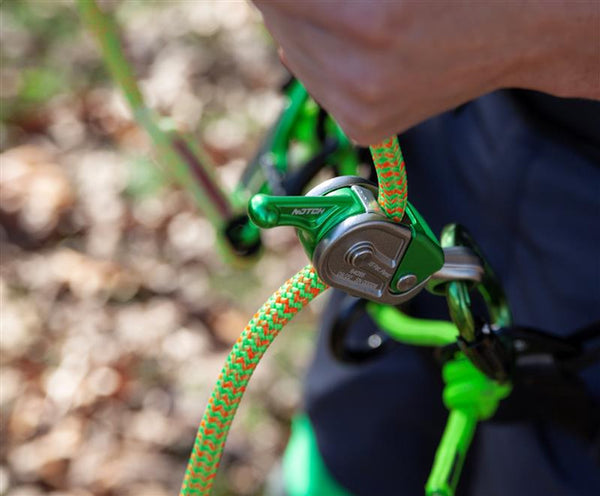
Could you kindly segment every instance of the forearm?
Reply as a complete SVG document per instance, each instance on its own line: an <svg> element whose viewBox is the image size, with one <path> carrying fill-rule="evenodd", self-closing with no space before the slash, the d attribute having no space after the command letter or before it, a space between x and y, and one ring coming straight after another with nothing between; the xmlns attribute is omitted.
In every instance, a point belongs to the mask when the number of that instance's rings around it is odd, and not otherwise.
<svg viewBox="0 0 600 496"><path fill-rule="evenodd" d="M423 1L315 0L254 0L262 12L267 26L282 49L282 58L291 71L303 82L313 97L335 117L347 133L360 144L367 145L404 130L432 116L500 88L527 88L559 96L600 99L600 2L596 0L488 0Z"/></svg>
<svg viewBox="0 0 600 496"><path fill-rule="evenodd" d="M525 88L536 90L562 97L575 97L593 99L600 99L600 4L597 0L571 1L538 1L528 3L521 21L527 39L521 41L522 51L514 54L512 66L502 86Z"/></svg>

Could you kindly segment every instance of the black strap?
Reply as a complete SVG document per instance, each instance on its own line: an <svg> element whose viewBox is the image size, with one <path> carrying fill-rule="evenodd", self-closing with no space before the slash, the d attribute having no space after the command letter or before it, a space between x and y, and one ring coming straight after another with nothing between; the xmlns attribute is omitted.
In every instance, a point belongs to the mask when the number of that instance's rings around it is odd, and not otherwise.
<svg viewBox="0 0 600 496"><path fill-rule="evenodd" d="M566 338L556 338L534 330L514 327L506 332L515 340L523 339L522 345L526 349L516 355L514 370L512 376L513 390L510 396L501 402L494 421L509 421L530 420L537 421L550 420L572 433L586 440L596 443L600 441L600 400L592 396L578 373L587 367L597 363L600 359L600 321L596 321Z"/></svg>
<svg viewBox="0 0 600 496"><path fill-rule="evenodd" d="M580 354L572 359L569 363L563 365L573 371L577 371L582 370L600 361L600 320L579 329L572 334L569 339L580 347Z"/></svg>

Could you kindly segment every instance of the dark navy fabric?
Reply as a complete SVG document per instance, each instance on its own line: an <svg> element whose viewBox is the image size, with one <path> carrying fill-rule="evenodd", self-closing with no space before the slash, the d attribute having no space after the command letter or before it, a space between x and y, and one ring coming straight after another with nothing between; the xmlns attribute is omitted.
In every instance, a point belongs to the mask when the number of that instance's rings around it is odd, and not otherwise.
<svg viewBox="0 0 600 496"><path fill-rule="evenodd" d="M446 223L457 222L466 226L483 250L504 285L516 325L536 327L561 336L600 318L600 102L564 100L524 91L500 91L429 120L400 136L408 171L409 198L437 233ZM328 334L342 295L332 297L321 330L317 352L308 374L305 401L325 463L336 479L357 496L396 496L421 494L447 416L442 405L439 371L427 351L400 345L368 365L337 364L328 350ZM591 445L571 437L550 423L485 423L480 426L467 462L459 494L528 496L545 495L588 496L600 494L600 467L594 459ZM418 317L447 318L444 299L422 294L411 304L411 313ZM585 371L587 386L600 399L600 364ZM366 316L358 326L375 326Z"/></svg>

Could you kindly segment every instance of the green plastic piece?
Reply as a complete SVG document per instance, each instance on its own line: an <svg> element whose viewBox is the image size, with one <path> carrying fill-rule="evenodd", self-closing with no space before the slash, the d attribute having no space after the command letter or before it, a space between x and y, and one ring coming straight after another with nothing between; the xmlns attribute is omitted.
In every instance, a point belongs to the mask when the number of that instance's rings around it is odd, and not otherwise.
<svg viewBox="0 0 600 496"><path fill-rule="evenodd" d="M452 410L449 415L445 430L437 450L433 467L425 487L426 496L453 496L460 477L465 458L477 425L477 417L471 410Z"/></svg>
<svg viewBox="0 0 600 496"><path fill-rule="evenodd" d="M454 324L448 321L419 319L410 316L393 307L372 302L368 302L366 308L369 315L376 323L378 327L394 339L403 343L411 345L424 346L444 346L455 342L459 332Z"/></svg>
<svg viewBox="0 0 600 496"><path fill-rule="evenodd" d="M286 495L291 496L352 496L350 492L343 488L330 474L322 458L318 448L316 437L308 416L300 415L292 419L292 432L283 459L283 472Z"/></svg>

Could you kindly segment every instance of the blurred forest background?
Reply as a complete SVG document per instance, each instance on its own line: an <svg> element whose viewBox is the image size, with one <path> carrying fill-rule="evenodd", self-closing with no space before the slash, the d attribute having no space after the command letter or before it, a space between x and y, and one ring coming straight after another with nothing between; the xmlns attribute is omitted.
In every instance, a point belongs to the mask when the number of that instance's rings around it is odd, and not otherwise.
<svg viewBox="0 0 600 496"><path fill-rule="evenodd" d="M185 192L171 184L153 163L152 148L144 132L135 125L118 89L111 83L92 37L83 29L72 0L6 0L0 3L1 110L0 138L1 360L1 406L0 494L13 496L176 495L201 415L226 354L253 312L281 283L307 261L290 229L267 232L265 254L256 266L243 270L226 267L216 252L212 227L195 209ZM125 0L99 2L116 16L145 97L153 108L173 118L181 129L194 132L217 165L224 184L232 187L281 107L279 89L286 76L258 14L246 1L199 0L152 2ZM258 370L233 426L215 491L215 495L263 495L265 479L285 447L291 416L301 401L301 378L313 346L315 314L325 302L320 298L277 340Z"/></svg>

